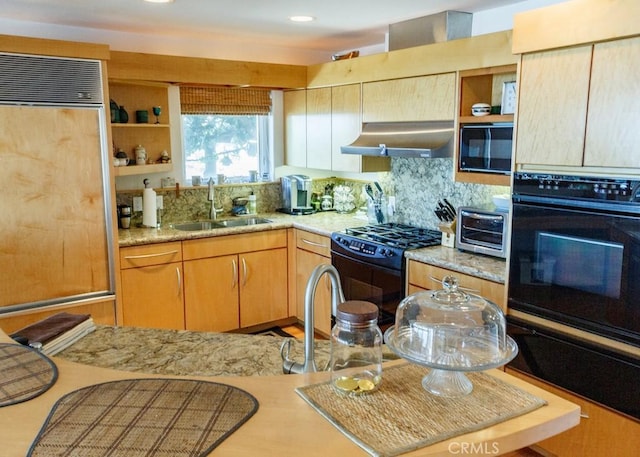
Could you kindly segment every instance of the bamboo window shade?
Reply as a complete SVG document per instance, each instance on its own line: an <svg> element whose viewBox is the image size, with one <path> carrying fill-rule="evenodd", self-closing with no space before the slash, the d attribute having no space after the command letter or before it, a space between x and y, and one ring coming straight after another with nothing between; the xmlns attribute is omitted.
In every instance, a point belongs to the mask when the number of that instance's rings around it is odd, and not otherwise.
<svg viewBox="0 0 640 457"><path fill-rule="evenodd" d="M231 114L242 115L254 115L269 114L271 110L271 100L270 91L266 89L246 88L232 88L197 86L180 86L180 92L181 114L216 114L227 115Z"/></svg>

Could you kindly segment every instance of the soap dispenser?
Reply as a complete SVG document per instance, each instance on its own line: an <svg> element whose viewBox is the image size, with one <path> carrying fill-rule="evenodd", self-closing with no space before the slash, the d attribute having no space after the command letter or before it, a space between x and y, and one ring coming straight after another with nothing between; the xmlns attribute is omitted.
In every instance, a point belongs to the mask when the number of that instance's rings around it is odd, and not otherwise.
<svg viewBox="0 0 640 457"><path fill-rule="evenodd" d="M252 191L251 193L248 197L248 201L247 206L248 214L254 215L257 214L257 205L256 196Z"/></svg>

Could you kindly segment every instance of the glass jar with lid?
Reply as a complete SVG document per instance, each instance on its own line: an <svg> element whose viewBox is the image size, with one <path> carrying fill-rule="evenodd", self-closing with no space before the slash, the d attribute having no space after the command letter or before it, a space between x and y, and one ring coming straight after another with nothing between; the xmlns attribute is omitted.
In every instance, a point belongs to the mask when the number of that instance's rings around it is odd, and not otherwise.
<svg viewBox="0 0 640 457"><path fill-rule="evenodd" d="M336 313L336 322L331 333L331 355L330 362L331 382L338 392L350 395L367 394L376 391L382 380L382 333L377 324L378 308L374 303L354 300L345 302L338 305Z"/></svg>

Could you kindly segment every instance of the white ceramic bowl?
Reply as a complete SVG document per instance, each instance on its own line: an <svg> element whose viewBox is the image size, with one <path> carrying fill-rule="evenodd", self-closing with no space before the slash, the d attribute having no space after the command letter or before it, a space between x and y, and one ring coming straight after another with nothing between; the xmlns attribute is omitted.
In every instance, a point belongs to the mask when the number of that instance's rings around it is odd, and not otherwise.
<svg viewBox="0 0 640 457"><path fill-rule="evenodd" d="M477 103L473 105L472 106L471 111L473 116L484 116L490 114L491 110L491 106L489 104L483 103Z"/></svg>
<svg viewBox="0 0 640 457"><path fill-rule="evenodd" d="M492 196L492 200L497 209L509 209L511 197L507 194L503 194L501 195L496 195Z"/></svg>

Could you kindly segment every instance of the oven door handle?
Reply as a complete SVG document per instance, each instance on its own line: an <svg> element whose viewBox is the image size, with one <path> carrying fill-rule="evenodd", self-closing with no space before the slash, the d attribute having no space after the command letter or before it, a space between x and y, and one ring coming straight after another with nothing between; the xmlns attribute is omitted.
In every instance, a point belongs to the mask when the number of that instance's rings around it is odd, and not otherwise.
<svg viewBox="0 0 640 457"><path fill-rule="evenodd" d="M566 198L546 197L518 194L516 192L513 196L513 203L529 203L539 205L548 205L552 207L565 208L576 208L588 210L603 211L612 211L618 213L634 215L640 215L640 205L636 202L631 203L625 202L620 202L614 203L603 201L586 201Z"/></svg>

